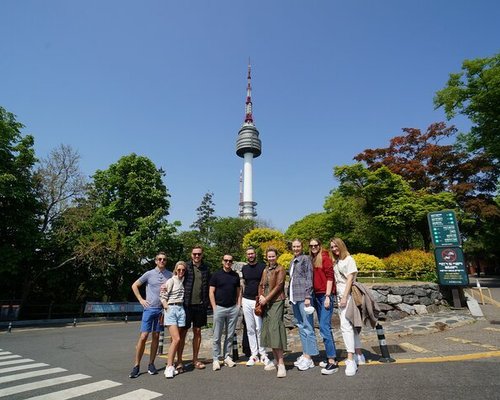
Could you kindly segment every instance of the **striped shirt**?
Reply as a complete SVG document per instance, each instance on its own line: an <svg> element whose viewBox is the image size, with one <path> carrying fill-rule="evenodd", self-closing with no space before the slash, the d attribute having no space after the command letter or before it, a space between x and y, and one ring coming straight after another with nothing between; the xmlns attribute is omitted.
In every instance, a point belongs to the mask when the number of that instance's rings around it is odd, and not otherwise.
<svg viewBox="0 0 500 400"><path fill-rule="evenodd" d="M164 286L166 290L160 293L160 298L167 301L168 304L183 303L184 299L184 292L183 279L179 279L175 274L174 276L166 282Z"/></svg>

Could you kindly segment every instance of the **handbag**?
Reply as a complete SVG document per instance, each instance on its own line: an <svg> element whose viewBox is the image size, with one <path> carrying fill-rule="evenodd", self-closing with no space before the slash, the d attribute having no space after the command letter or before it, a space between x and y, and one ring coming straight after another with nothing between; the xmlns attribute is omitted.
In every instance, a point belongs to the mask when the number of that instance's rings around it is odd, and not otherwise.
<svg viewBox="0 0 500 400"><path fill-rule="evenodd" d="M353 284L351 287L351 296L353 300L356 307L360 307L363 303L363 294L359 288ZM360 285L359 283L356 284Z"/></svg>
<svg viewBox="0 0 500 400"><path fill-rule="evenodd" d="M260 303L259 296L256 296L256 302L254 310L254 314L257 316L262 316L264 312L265 309L265 305L263 305Z"/></svg>

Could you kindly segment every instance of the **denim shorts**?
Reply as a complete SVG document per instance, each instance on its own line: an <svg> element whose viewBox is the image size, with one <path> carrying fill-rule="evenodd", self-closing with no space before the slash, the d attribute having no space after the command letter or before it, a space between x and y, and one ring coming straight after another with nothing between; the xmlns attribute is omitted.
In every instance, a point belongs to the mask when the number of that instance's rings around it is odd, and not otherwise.
<svg viewBox="0 0 500 400"><path fill-rule="evenodd" d="M164 326L176 325L179 327L184 327L186 323L186 315L183 306L179 305L169 305L167 310L164 311Z"/></svg>
<svg viewBox="0 0 500 400"><path fill-rule="evenodd" d="M143 312L142 316L140 332L159 332L163 329L160 324L160 317L162 313L162 308L146 308Z"/></svg>

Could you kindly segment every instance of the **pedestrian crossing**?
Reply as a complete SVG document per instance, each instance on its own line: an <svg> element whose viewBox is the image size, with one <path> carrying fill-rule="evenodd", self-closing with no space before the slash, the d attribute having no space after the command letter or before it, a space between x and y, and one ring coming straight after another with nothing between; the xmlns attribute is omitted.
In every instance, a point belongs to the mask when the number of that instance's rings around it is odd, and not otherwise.
<svg viewBox="0 0 500 400"><path fill-rule="evenodd" d="M4 349L0 349L0 399L9 398L16 395L22 396L23 399L36 400L63 400L77 398L84 399L86 395L93 399L99 392L99 397L108 400L148 400L158 398L163 394L141 388L115 396L106 398L105 390L120 387L122 383L109 380L104 380L88 383L84 380L92 380L91 376L83 374L70 374L65 368L52 367L48 364L40 362L14 354ZM50 388L51 392L37 395L43 388ZM60 385L74 384L71 388L60 389ZM22 381L31 380L28 384Z"/></svg>

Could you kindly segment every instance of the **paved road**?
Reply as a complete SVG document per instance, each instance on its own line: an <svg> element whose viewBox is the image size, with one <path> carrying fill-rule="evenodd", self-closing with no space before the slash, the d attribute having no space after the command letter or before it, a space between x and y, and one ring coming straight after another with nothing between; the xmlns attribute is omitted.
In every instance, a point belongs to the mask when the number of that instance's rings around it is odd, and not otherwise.
<svg viewBox="0 0 500 400"><path fill-rule="evenodd" d="M423 335L388 335L388 343L396 363L384 364L373 361L361 368L355 377L347 378L342 371L332 376L322 376L318 367L302 373L289 366L287 379L277 379L274 373L263 371L262 367L247 368L243 363L232 369L224 368L218 372L212 372L209 364L207 370L186 372L172 380L166 380L161 373L155 377L144 373L136 379L128 378L138 327L138 322L122 323L83 324L76 327L31 329L16 329L11 333L0 333L0 399L69 399L77 397L83 399L151 399L155 398L188 399L236 398L241 399L275 399L294 398L323 399L328 396L337 399L367 398L378 399L436 399L444 397L458 399L498 399L500 391L500 306L488 304L482 307L486 318L457 328ZM365 351L376 356L377 342L367 338L364 344ZM493 297L500 300L500 288L492 288ZM297 354L291 354L287 357L291 362ZM164 364L162 359L157 365Z"/></svg>

